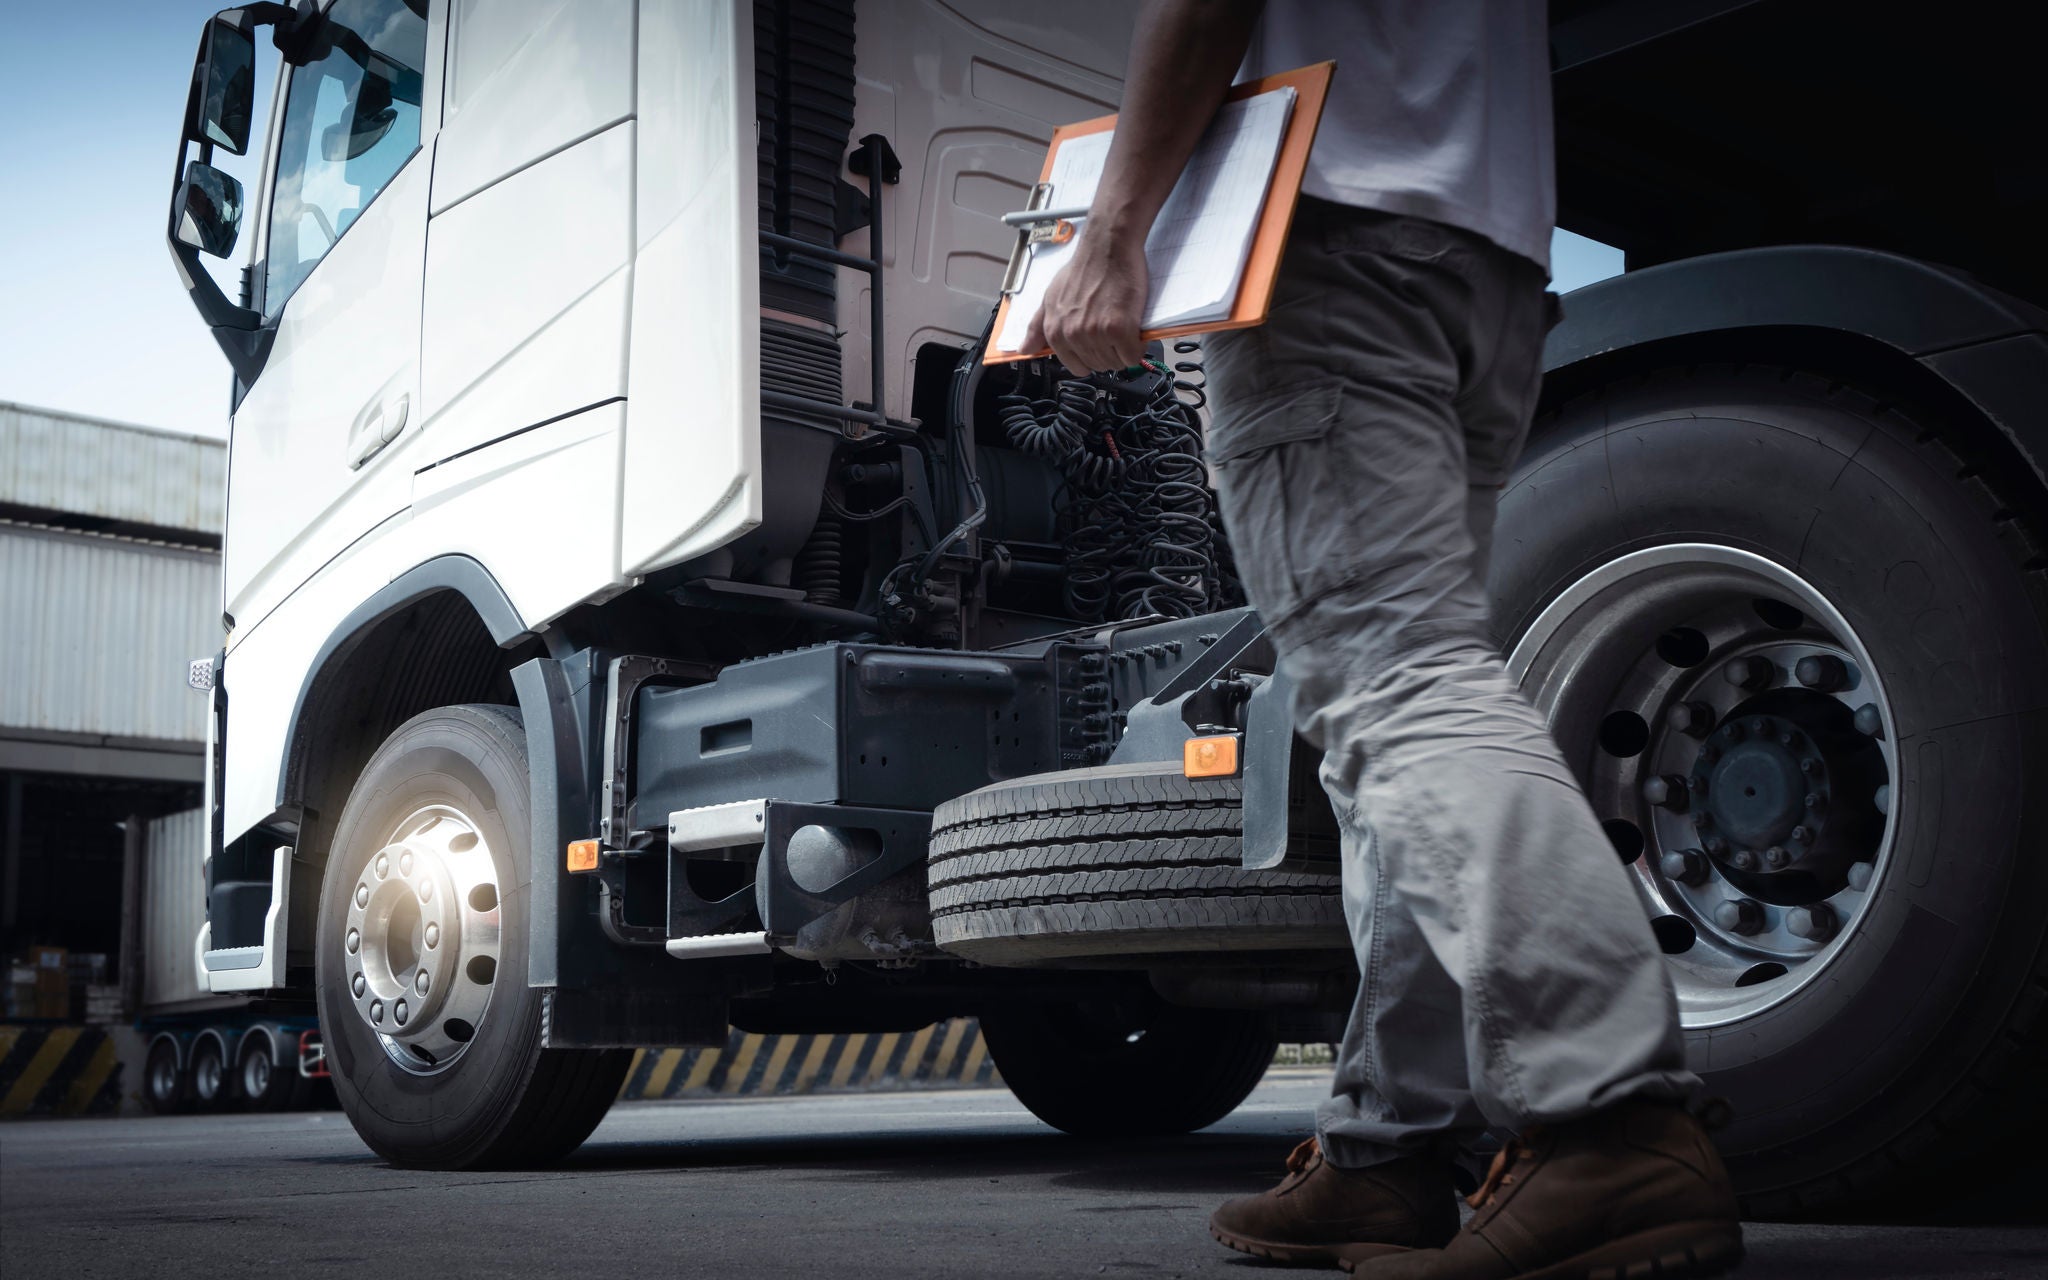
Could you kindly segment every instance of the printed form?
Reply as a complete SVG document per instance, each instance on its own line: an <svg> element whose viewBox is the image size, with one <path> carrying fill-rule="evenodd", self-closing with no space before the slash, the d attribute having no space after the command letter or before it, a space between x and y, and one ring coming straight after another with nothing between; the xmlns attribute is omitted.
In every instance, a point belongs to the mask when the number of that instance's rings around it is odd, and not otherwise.
<svg viewBox="0 0 2048 1280"><path fill-rule="evenodd" d="M1296 95L1294 88L1284 88L1223 104L1155 221L1145 248L1151 287L1141 328L1148 330L1225 319L1233 308ZM1018 353L1049 288L1088 231L1083 219L1068 243L1034 245L1021 288L1013 298L997 350ZM1057 150L1049 179L1054 206L1086 206L1092 202L1115 133L1106 131L1068 139Z"/></svg>

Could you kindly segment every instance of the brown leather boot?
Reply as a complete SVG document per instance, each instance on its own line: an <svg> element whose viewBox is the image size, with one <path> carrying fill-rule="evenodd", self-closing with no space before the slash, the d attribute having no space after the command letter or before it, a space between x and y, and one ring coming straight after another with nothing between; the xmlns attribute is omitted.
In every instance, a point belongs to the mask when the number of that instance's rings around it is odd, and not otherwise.
<svg viewBox="0 0 2048 1280"><path fill-rule="evenodd" d="M1213 1213L1210 1224L1212 1236L1230 1248L1278 1262L1296 1265L1324 1265L1441 1245L1455 1235L1458 1218L1449 1162L1433 1156L1416 1155L1355 1171L1329 1165L1314 1137L1300 1144L1287 1158L1288 1175L1278 1186L1262 1194L1230 1200Z"/></svg>
<svg viewBox="0 0 2048 1280"><path fill-rule="evenodd" d="M1580 1121L1534 1129L1502 1149L1482 1186L1468 1201L1477 1212L1443 1250L1361 1261L1354 1272L1367 1280L1674 1280L1725 1275L1741 1261L1743 1248L1736 1203L1725 1168L1702 1126L1680 1105L1631 1099Z"/></svg>

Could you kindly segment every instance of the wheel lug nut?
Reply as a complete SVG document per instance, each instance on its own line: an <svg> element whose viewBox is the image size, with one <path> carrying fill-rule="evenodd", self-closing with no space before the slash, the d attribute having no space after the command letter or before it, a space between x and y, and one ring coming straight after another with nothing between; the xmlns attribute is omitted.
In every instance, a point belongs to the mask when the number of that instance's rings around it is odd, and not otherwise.
<svg viewBox="0 0 2048 1280"><path fill-rule="evenodd" d="M1799 731L1788 729L1780 733L1778 740L1782 746L1795 749L1803 744L1803 738Z"/></svg>
<svg viewBox="0 0 2048 1280"><path fill-rule="evenodd" d="M1720 750L1710 743L1702 746L1698 753L1698 761L1704 765L1711 766L1720 759Z"/></svg>
<svg viewBox="0 0 2048 1280"><path fill-rule="evenodd" d="M409 850L401 854L399 860L400 875L409 877L412 873L413 863L413 856Z"/></svg>
<svg viewBox="0 0 2048 1280"><path fill-rule="evenodd" d="M1809 810L1819 810L1825 807L1826 797L1820 793L1809 793L1804 800L1805 807Z"/></svg>
<svg viewBox="0 0 2048 1280"><path fill-rule="evenodd" d="M1810 906L1794 908L1786 917L1787 928L1795 935L1813 942L1824 942L1833 936L1837 928L1837 920L1833 910L1827 903L1817 903Z"/></svg>
<svg viewBox="0 0 2048 1280"><path fill-rule="evenodd" d="M1693 701L1674 704L1666 714L1666 723L1671 729L1698 738L1704 738L1713 731L1716 718L1712 707L1704 702Z"/></svg>
<svg viewBox="0 0 2048 1280"><path fill-rule="evenodd" d="M366 989L366 979L360 972L353 976L351 983L352 994L358 998L362 997Z"/></svg>
<svg viewBox="0 0 2048 1280"><path fill-rule="evenodd" d="M432 897L433 885L431 879L422 879L418 887L418 895L422 902L430 901Z"/></svg>
<svg viewBox="0 0 2048 1280"><path fill-rule="evenodd" d="M1771 870L1781 870L1790 863L1790 856L1785 848L1781 846L1772 846L1764 851L1763 860L1766 867Z"/></svg>
<svg viewBox="0 0 2048 1280"><path fill-rule="evenodd" d="M1730 720L1722 727L1721 732L1730 744L1741 743L1746 737L1746 732L1740 721Z"/></svg>
<svg viewBox="0 0 2048 1280"><path fill-rule="evenodd" d="M1889 812L1891 801L1891 795L1889 783L1878 786L1874 794L1874 803L1881 812Z"/></svg>
<svg viewBox="0 0 2048 1280"><path fill-rule="evenodd" d="M358 930L352 928L347 931L345 942L345 950L352 955L358 952L360 945L360 935Z"/></svg>
<svg viewBox="0 0 2048 1280"><path fill-rule="evenodd" d="M1760 738L1768 738L1771 733L1771 723L1765 719L1760 717L1750 722L1750 730Z"/></svg>
<svg viewBox="0 0 2048 1280"><path fill-rule="evenodd" d="M1841 659L1831 655L1809 655L1800 659L1795 667L1795 677L1802 686L1821 692L1833 692L1843 688L1848 684L1848 671Z"/></svg>
<svg viewBox="0 0 2048 1280"><path fill-rule="evenodd" d="M430 986L430 975L424 968L417 973L414 985L416 993L423 996L428 993Z"/></svg>
<svg viewBox="0 0 2048 1280"><path fill-rule="evenodd" d="M393 1015L395 1023L400 1026L404 1026L410 1014L406 1000L400 999L394 1004Z"/></svg>
<svg viewBox="0 0 2048 1280"><path fill-rule="evenodd" d="M1703 847L1708 854L1715 857L1720 857L1726 853L1728 846L1726 840L1717 835L1709 835L1703 842Z"/></svg>
<svg viewBox="0 0 2048 1280"><path fill-rule="evenodd" d="M370 1007L370 1014L372 1022L376 1024L381 1024L384 1016L384 1006L382 1000L373 1000Z"/></svg>
<svg viewBox="0 0 2048 1280"><path fill-rule="evenodd" d="M1641 794L1650 805L1682 813L1687 807L1688 797L1685 779L1677 775L1657 775L1645 780L1641 786Z"/></svg>
<svg viewBox="0 0 2048 1280"><path fill-rule="evenodd" d="M1768 686L1776 670L1771 663L1763 658L1751 656L1733 659L1723 667L1723 676L1729 683L1746 690L1756 690Z"/></svg>
<svg viewBox="0 0 2048 1280"><path fill-rule="evenodd" d="M1822 764L1818 759L1811 757L1801 759L1800 766L1802 772L1810 776L1819 773Z"/></svg>
<svg viewBox="0 0 2048 1280"><path fill-rule="evenodd" d="M1866 704L1854 711L1853 724L1856 731L1868 737L1883 738L1883 717L1878 707L1874 704Z"/></svg>
<svg viewBox="0 0 2048 1280"><path fill-rule="evenodd" d="M1747 849L1738 849L1731 855L1730 862L1735 868L1742 871L1750 871L1755 869L1757 862L1756 854L1752 851Z"/></svg>
<svg viewBox="0 0 2048 1280"><path fill-rule="evenodd" d="M437 946L440 932L438 924L430 921L425 925L424 932L425 945L429 948Z"/></svg>
<svg viewBox="0 0 2048 1280"><path fill-rule="evenodd" d="M1804 825L1794 826L1789 838L1793 843L1809 843L1813 837L1813 831Z"/></svg>
<svg viewBox="0 0 2048 1280"><path fill-rule="evenodd" d="M1859 892L1867 891L1874 874L1874 865L1869 862L1858 862L1851 865L1846 873L1849 887Z"/></svg>
<svg viewBox="0 0 2048 1280"><path fill-rule="evenodd" d="M380 879L387 878L389 871L389 857L380 853L376 859L374 867L376 876Z"/></svg>
<svg viewBox="0 0 2048 1280"><path fill-rule="evenodd" d="M359 884L355 897L355 902L358 907L366 907L370 894L370 892L366 884Z"/></svg>
<svg viewBox="0 0 2048 1280"><path fill-rule="evenodd" d="M1722 929L1747 936L1759 932L1763 927L1764 915L1760 904L1749 898L1725 900L1715 906L1712 915L1715 924Z"/></svg>
<svg viewBox="0 0 2048 1280"><path fill-rule="evenodd" d="M1697 885L1706 881L1710 871L1705 857L1697 850L1679 850L1666 853L1660 861L1660 869L1667 878L1689 885Z"/></svg>

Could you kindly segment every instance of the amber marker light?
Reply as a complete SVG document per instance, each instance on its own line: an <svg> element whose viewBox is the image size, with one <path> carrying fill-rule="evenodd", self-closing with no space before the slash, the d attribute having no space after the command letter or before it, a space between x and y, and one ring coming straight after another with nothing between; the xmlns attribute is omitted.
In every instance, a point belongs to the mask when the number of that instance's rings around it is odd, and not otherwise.
<svg viewBox="0 0 2048 1280"><path fill-rule="evenodd" d="M597 870L599 861L599 842L594 839L583 839L568 843L566 863L568 872L585 872Z"/></svg>
<svg viewBox="0 0 2048 1280"><path fill-rule="evenodd" d="M1239 738L1235 734L1192 738L1183 743L1183 774L1189 778L1211 778L1236 776L1239 771Z"/></svg>

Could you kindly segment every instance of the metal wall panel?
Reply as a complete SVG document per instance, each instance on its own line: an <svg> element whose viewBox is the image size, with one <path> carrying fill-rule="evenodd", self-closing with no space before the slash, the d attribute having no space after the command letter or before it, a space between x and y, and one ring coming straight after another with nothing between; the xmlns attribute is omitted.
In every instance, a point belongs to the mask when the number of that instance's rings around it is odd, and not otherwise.
<svg viewBox="0 0 2048 1280"><path fill-rule="evenodd" d="M204 863L206 834L203 810L194 809L150 822L147 827L143 879L142 1003L146 1010L210 997L198 976L195 960L197 935L205 919Z"/></svg>
<svg viewBox="0 0 2048 1280"><path fill-rule="evenodd" d="M224 526L226 447L223 441L55 413L0 401L0 502L219 536Z"/></svg>
<svg viewBox="0 0 2048 1280"><path fill-rule="evenodd" d="M191 659L212 655L223 644L218 554L110 536L54 531L0 521L0 670L0 728L204 743L209 699L187 687L185 677Z"/></svg>

